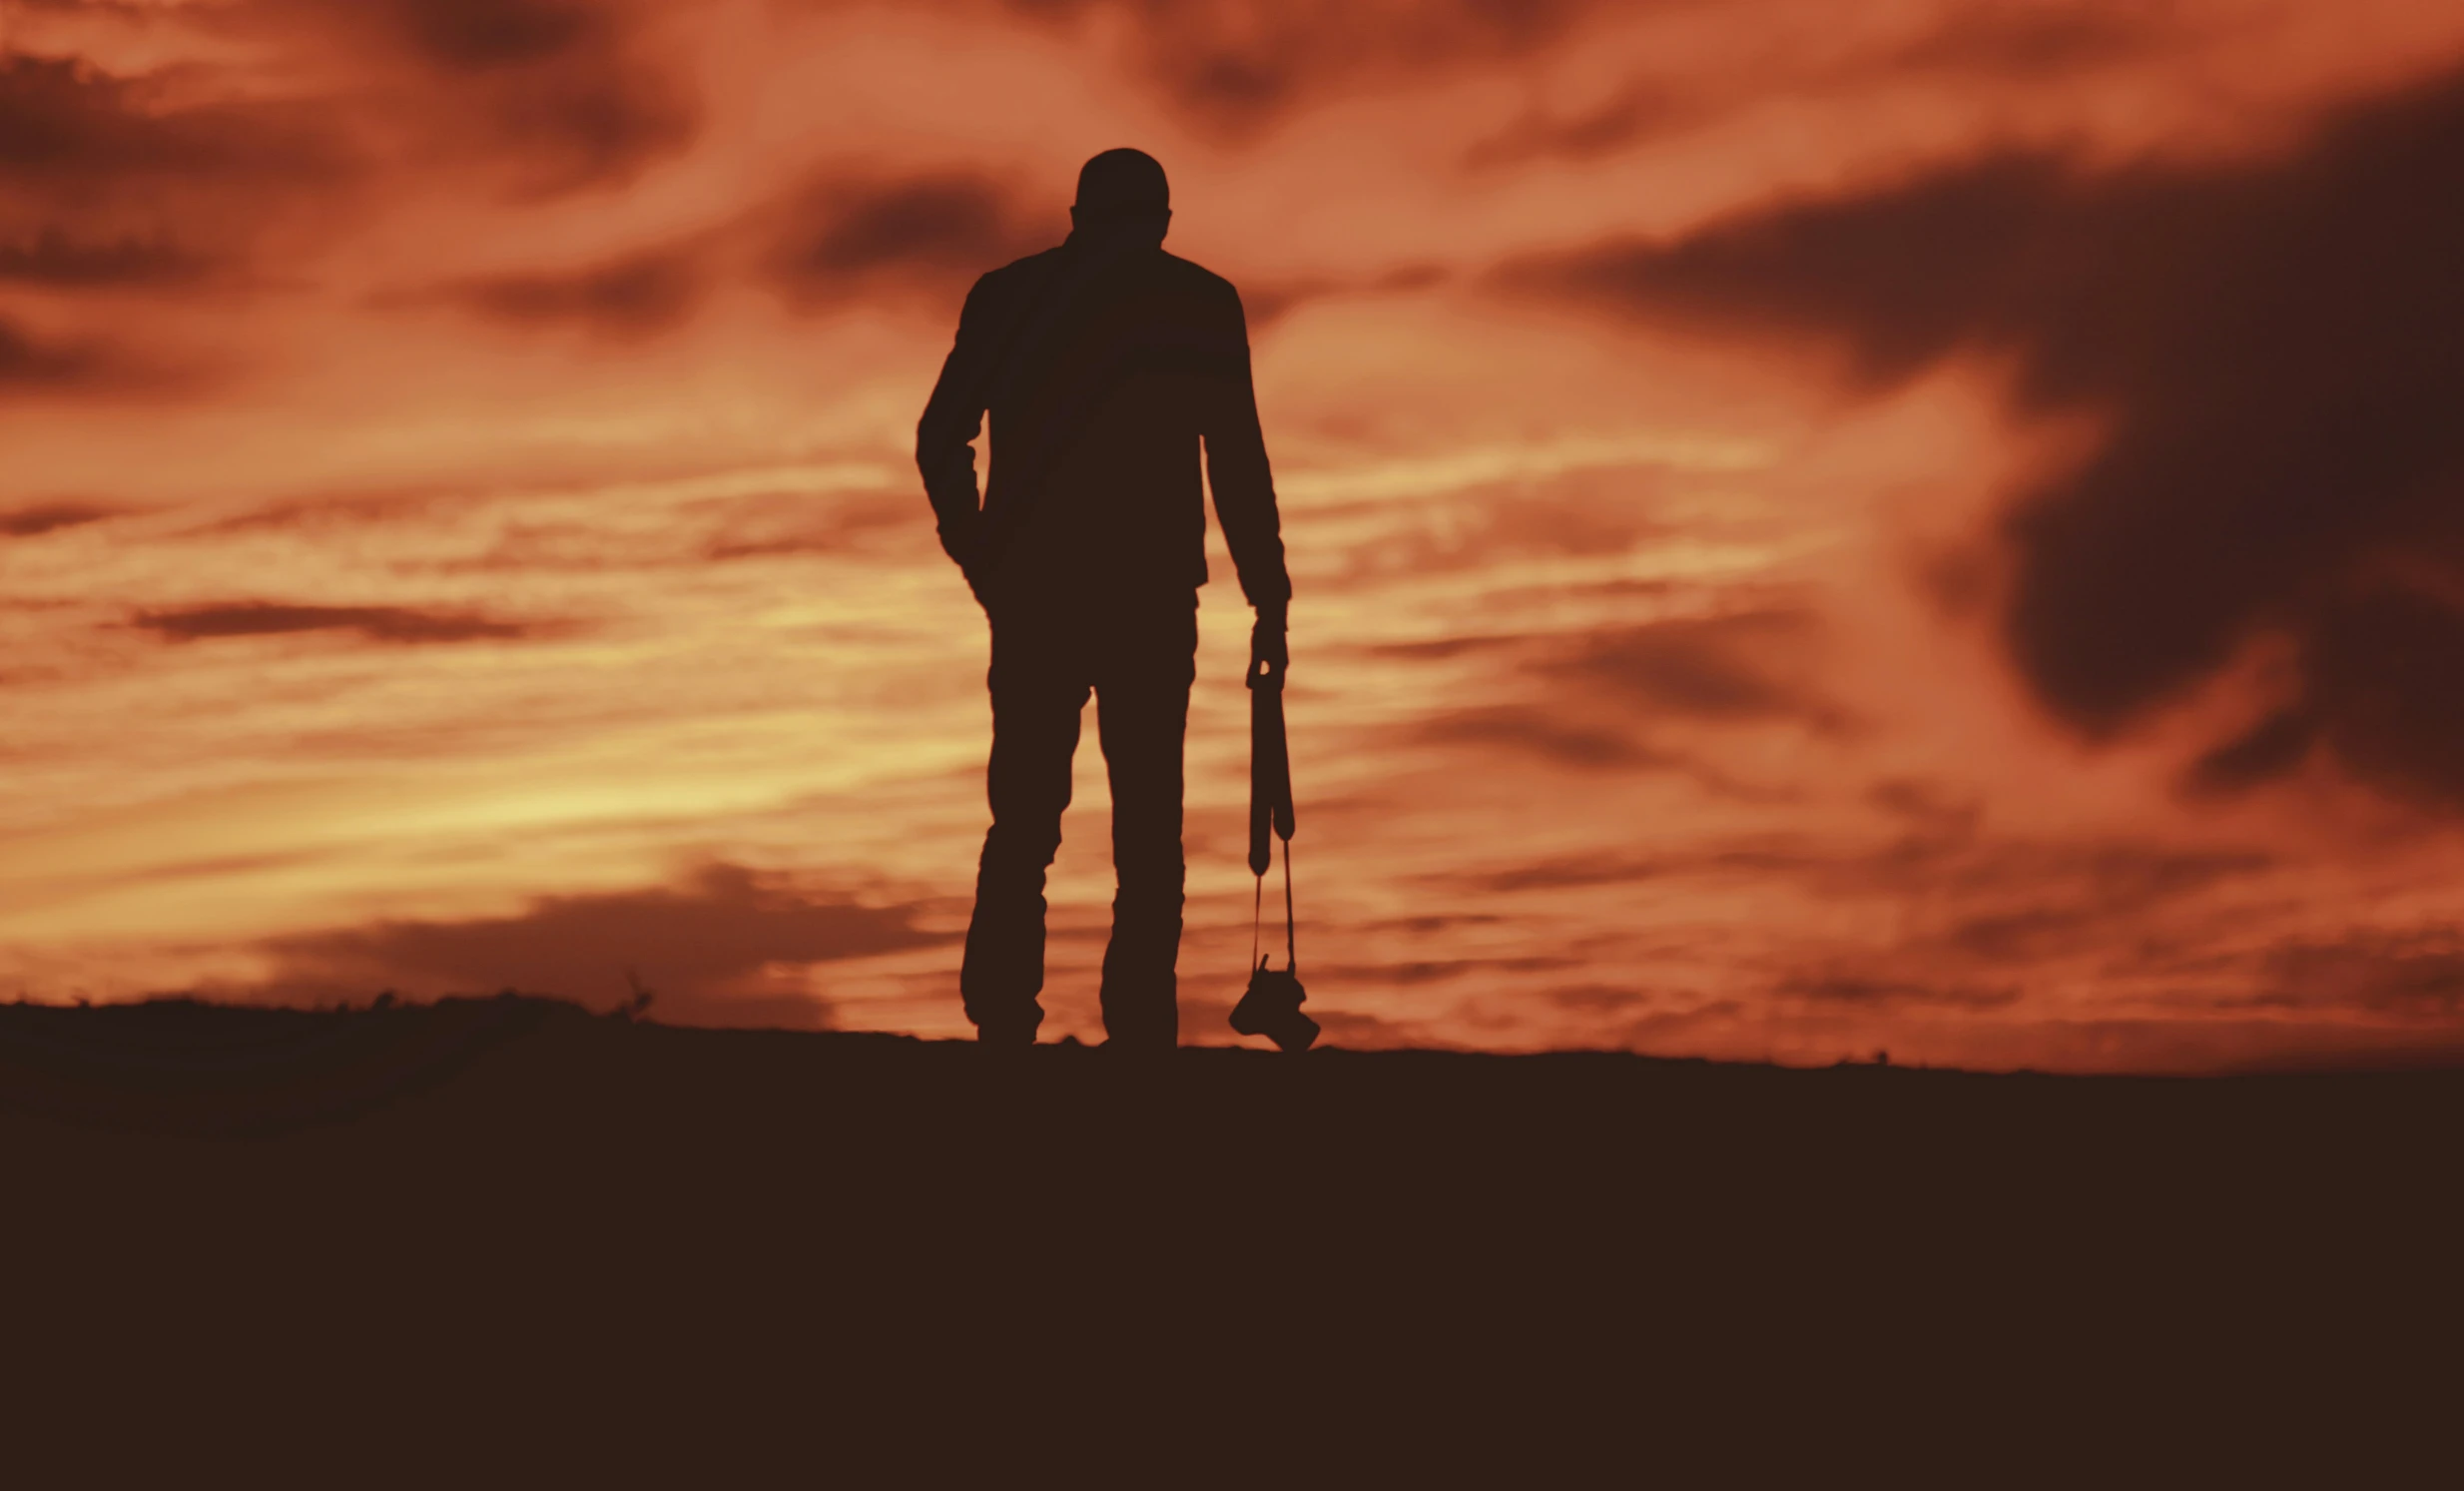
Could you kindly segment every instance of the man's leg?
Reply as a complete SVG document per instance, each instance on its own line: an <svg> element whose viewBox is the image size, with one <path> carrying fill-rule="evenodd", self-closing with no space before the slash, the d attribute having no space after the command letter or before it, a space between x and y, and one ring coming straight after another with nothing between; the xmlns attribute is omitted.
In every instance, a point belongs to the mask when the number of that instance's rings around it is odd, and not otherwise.
<svg viewBox="0 0 2464 1491"><path fill-rule="evenodd" d="M1099 731L1112 795L1112 840L1117 882L1111 937L1103 964L1101 1002L1108 1037L1123 1046L1169 1048L1177 1043L1176 962L1183 917L1184 867L1182 835L1184 736L1196 641L1194 595L1185 607L1164 606L1151 616L1142 615L1118 628L1096 683Z"/></svg>
<svg viewBox="0 0 2464 1491"><path fill-rule="evenodd" d="M1060 843L1060 820L1071 796L1071 765L1089 684L1048 629L1030 624L993 627L990 687L994 734L987 774L987 792L993 820L980 857L975 903L963 954L960 988L966 1014L988 1044L1030 1044L1043 1013L1036 1000L1043 983L1045 924L1044 878Z"/></svg>

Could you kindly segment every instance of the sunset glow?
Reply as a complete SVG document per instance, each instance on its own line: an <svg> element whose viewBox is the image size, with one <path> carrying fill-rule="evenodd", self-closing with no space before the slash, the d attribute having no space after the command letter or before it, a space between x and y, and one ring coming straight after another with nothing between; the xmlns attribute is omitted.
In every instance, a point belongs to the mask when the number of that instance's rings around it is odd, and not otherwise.
<svg viewBox="0 0 2464 1491"><path fill-rule="evenodd" d="M929 0L0 0L0 998L121 1000L166 991L309 1003L517 988L613 1007L638 978L670 1021L966 1034L954 983L983 808L985 624L939 548L912 456L915 425L974 275L1059 240L1078 162L1135 144L1173 175L1172 248L1241 288L1294 581L1291 696L1302 972L1331 1042L2023 1067L2139 1071L2425 1058L2464 1043L2464 9L2405 0L1868 1ZM1248 949L1246 611L1215 532L1191 722L1183 1039L1222 1044ZM1102 764L1088 742L1054 883L1046 1039L1092 1039L1109 886Z"/></svg>

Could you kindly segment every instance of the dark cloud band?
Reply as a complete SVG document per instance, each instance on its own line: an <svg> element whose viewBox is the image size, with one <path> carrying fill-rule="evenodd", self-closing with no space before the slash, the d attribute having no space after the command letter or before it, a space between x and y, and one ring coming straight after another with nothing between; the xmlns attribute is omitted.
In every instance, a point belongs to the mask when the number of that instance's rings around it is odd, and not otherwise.
<svg viewBox="0 0 2464 1491"><path fill-rule="evenodd" d="M536 624L497 620L482 616L383 606L324 606L246 602L142 612L135 618L134 625L176 641L320 632L352 632L371 642L406 644L523 639L540 633Z"/></svg>
<svg viewBox="0 0 2464 1491"><path fill-rule="evenodd" d="M657 992L655 1012L662 1020L742 1024L748 1012L764 1016L758 1023L827 1024L830 1007L821 1000L783 994L764 979L772 966L806 966L934 945L948 939L916 928L913 908L868 906L844 897L813 894L735 865L708 866L682 886L540 899L516 915L460 921L403 921L283 939L269 945L280 967L268 995L293 998L308 992L367 994L384 987L420 994L485 991L507 986L606 1006L624 1001L634 980Z"/></svg>
<svg viewBox="0 0 2464 1491"><path fill-rule="evenodd" d="M2313 739L2373 779L2464 803L2464 717L2450 681L2464 674L2464 77L2347 109L2295 152L2255 164L2085 172L2045 158L2000 158L1857 196L1761 209L1673 243L1619 243L1508 268L1503 284L1679 325L1832 342L1855 380L1879 388L1959 352L1988 352L2015 369L2011 395L2024 410L2091 414L2109 431L2092 457L2021 492L2003 530L2014 568L2003 620L2012 656L2044 702L2090 734L2114 733L2215 674L2259 636L2288 637L2299 660L2299 697L2278 723L2213 759L2207 780L2229 783L2292 767Z"/></svg>

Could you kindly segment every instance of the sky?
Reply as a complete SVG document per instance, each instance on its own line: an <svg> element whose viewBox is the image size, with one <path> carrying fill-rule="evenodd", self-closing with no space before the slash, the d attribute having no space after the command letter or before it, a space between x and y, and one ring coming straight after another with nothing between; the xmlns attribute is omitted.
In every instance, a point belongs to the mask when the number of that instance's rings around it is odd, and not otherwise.
<svg viewBox="0 0 2464 1491"><path fill-rule="evenodd" d="M1290 695L1301 973L1330 1040L1353 1047L1589 1048L1726 1059L2164 1072L2453 1060L2464 1041L2464 8L2398 0L0 0L0 998L120 1000L167 992L311 1005L521 988L684 1023L966 1034L954 981L984 810L984 622L938 547L912 457L914 427L973 276L1059 241L1078 163L1131 144L1171 173L1173 249L1240 287L1295 585ZM1191 721L1183 1041L1218 1043L1247 968L1245 608L1214 536ZM1100 1039L1094 992L1110 891L1102 768L1089 742L1055 875L1045 1038Z"/></svg>

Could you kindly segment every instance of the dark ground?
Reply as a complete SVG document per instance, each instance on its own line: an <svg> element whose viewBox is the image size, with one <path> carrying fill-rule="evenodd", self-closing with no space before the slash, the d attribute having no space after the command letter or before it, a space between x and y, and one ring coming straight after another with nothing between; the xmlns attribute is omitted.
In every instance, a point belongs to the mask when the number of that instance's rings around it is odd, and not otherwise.
<svg viewBox="0 0 2464 1491"><path fill-rule="evenodd" d="M367 1013L0 1006L0 1106L12 1458L58 1444L103 1483L196 1484L206 1466L326 1484L956 1484L989 1454L1015 1483L1213 1484L1228 1479L1363 1484L1751 1483L1811 1464L1833 1479L2132 1480L2203 1484L2228 1460L2334 1468L2319 1484L2378 1483L2357 1469L2454 1413L2457 1160L2464 1073L2093 1080L1856 1068L1809 1072L1618 1057L1186 1051L1157 1061L1058 1047L1008 1059L901 1038L673 1030L510 997Z"/></svg>

